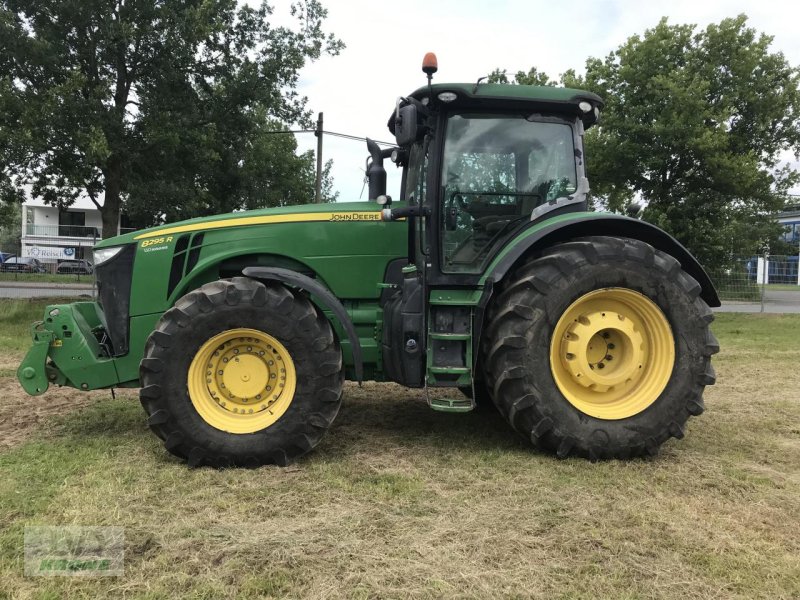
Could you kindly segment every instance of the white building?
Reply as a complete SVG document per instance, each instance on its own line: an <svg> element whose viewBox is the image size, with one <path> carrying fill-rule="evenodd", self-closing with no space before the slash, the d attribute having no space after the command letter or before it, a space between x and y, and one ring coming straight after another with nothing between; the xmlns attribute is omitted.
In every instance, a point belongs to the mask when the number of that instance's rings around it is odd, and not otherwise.
<svg viewBox="0 0 800 600"><path fill-rule="evenodd" d="M29 198L22 206L22 220L21 253L22 257L34 257L45 263L55 264L58 260L71 259L92 259L91 249L102 237L102 221L100 212L89 198L81 197L68 209L60 210L56 207L45 205L42 200ZM120 233L118 225L116 234Z"/></svg>

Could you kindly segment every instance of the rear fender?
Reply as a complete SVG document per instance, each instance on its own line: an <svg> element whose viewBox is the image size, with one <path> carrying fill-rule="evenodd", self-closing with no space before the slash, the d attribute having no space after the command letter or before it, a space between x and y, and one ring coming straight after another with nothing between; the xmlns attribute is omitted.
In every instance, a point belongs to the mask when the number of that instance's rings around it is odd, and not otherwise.
<svg viewBox="0 0 800 600"><path fill-rule="evenodd" d="M518 262L531 253L564 241L587 236L609 236L630 238L645 242L678 260L684 270L701 285L701 298L711 307L720 307L720 301L716 290L709 276L694 256L672 236L656 226L643 221L613 214L581 212L569 214L535 223L520 232L495 259L489 267L481 283L490 286L502 280L505 276Z"/></svg>

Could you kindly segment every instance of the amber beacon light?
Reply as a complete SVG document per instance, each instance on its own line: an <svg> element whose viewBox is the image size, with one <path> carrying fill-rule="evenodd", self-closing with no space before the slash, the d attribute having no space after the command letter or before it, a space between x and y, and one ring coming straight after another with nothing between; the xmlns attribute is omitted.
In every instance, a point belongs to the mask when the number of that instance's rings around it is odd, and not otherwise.
<svg viewBox="0 0 800 600"><path fill-rule="evenodd" d="M424 57L422 64L422 71L429 76L438 71L438 63L436 55L432 52L427 52Z"/></svg>

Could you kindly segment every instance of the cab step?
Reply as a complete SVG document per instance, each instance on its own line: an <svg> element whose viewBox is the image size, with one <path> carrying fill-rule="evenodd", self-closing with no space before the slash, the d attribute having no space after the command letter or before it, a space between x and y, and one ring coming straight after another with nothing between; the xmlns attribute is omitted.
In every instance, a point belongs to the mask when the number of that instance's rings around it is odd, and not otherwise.
<svg viewBox="0 0 800 600"><path fill-rule="evenodd" d="M466 398L458 399L452 399L440 398L432 399L428 398L428 403L431 409L441 412L456 413L464 413L472 411L474 408L474 402L470 399Z"/></svg>

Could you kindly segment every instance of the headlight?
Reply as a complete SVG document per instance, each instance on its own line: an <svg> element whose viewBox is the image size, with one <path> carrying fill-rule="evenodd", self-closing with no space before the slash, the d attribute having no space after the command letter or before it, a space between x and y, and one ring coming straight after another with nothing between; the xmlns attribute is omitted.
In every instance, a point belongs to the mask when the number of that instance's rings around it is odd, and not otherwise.
<svg viewBox="0 0 800 600"><path fill-rule="evenodd" d="M113 247L94 249L93 253L94 259L94 266L96 267L105 262L113 258L122 250L124 246L116 246L118 247Z"/></svg>

